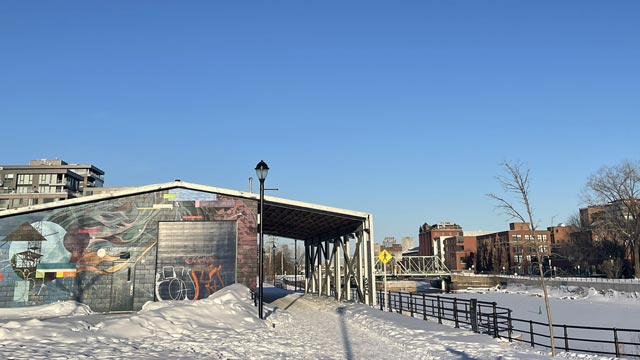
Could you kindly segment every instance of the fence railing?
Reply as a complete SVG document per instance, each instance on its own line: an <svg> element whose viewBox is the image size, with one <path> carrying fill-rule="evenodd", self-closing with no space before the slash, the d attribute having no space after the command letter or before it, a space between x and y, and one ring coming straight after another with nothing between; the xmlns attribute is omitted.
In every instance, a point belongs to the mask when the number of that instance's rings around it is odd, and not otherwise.
<svg viewBox="0 0 640 360"><path fill-rule="evenodd" d="M434 320L441 324L447 324L459 328L466 328L476 332L527 344L533 347L551 348L548 324L529 320L513 318L511 309L497 306L496 302L486 302L475 299L462 299L437 295L400 292L390 292L377 291L379 310L394 312L413 317L419 317L425 320ZM640 358L640 329L631 329L611 328L553 324L555 344L557 350L608 355L614 355L618 357L635 357Z"/></svg>
<svg viewBox="0 0 640 360"><path fill-rule="evenodd" d="M556 276L546 277L546 281L551 282L563 282L570 281L577 282L600 283L636 284L640 285L640 279L635 278L619 279L615 279L597 276L562 275L564 276ZM540 277L536 275L520 275L498 274L484 274L464 273L464 276L473 277L496 277L520 280L532 280L539 281Z"/></svg>

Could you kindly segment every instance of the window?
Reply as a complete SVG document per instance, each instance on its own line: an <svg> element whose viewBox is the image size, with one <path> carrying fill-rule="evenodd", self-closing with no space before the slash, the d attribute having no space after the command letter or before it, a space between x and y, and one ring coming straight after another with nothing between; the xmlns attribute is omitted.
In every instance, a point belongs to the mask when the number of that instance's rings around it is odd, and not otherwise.
<svg viewBox="0 0 640 360"><path fill-rule="evenodd" d="M31 174L19 174L18 177L18 185L29 185L33 183L33 175Z"/></svg>
<svg viewBox="0 0 640 360"><path fill-rule="evenodd" d="M9 174L5 174L5 179L12 179L14 178L14 174L12 173L7 173Z"/></svg>
<svg viewBox="0 0 640 360"><path fill-rule="evenodd" d="M57 192L57 188L56 186L40 185L38 189L40 193L50 194L51 193L55 193Z"/></svg>
<svg viewBox="0 0 640 360"><path fill-rule="evenodd" d="M55 174L41 174L39 178L39 183L42 184L50 184L55 182Z"/></svg>
<svg viewBox="0 0 640 360"><path fill-rule="evenodd" d="M514 262L517 263L522 263L522 257L523 259L522 255L515 255L514 258Z"/></svg>

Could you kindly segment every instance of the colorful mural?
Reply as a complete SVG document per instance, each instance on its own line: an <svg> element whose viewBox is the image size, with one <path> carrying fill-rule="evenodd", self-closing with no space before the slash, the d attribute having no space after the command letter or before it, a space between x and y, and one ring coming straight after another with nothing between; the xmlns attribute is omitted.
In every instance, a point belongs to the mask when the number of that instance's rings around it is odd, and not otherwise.
<svg viewBox="0 0 640 360"><path fill-rule="evenodd" d="M124 293L130 289L136 309L149 300L201 299L224 286L237 281L237 240L240 232L244 238L255 238L255 205L252 201L185 189L140 194L34 213L0 218L0 307L35 305L61 300L72 299L89 304L95 311L110 311L113 306L114 288L126 282ZM127 274L114 276L123 272Z"/></svg>

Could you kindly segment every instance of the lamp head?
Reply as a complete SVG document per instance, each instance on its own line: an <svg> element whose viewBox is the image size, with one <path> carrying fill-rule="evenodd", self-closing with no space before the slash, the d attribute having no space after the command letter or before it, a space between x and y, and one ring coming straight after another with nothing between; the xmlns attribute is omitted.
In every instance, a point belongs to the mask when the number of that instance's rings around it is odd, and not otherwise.
<svg viewBox="0 0 640 360"><path fill-rule="evenodd" d="M256 166L255 170L258 178L261 182L265 180L267 176L269 168L267 164L262 160L256 165Z"/></svg>

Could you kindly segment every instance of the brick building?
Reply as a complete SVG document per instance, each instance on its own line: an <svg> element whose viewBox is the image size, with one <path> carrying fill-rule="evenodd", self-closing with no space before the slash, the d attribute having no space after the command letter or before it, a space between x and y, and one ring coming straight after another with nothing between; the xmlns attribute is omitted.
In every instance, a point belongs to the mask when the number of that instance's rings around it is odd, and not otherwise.
<svg viewBox="0 0 640 360"><path fill-rule="evenodd" d="M471 255L476 253L477 245L477 240L476 236L467 236L466 234L463 236L458 236L446 238L444 243L445 245L445 264L450 270L455 271L465 270L471 268L471 264L467 264L467 258Z"/></svg>
<svg viewBox="0 0 640 360"><path fill-rule="evenodd" d="M534 230L533 235L528 223L509 223L509 230L481 235L477 237L477 242L478 246L476 260L476 270L484 272L497 273L505 272L510 273L527 274L536 273L538 270L531 267L536 264L538 251L543 258L550 256L551 252L551 238L549 230Z"/></svg>
<svg viewBox="0 0 640 360"><path fill-rule="evenodd" d="M448 245L448 247L455 250L458 237L462 238L463 234L462 227L458 224L447 222L442 222L438 224L430 225L424 223L419 229L419 256L436 256L440 257L442 261L446 263L446 257L447 246L445 243L445 239L452 239L453 244Z"/></svg>

